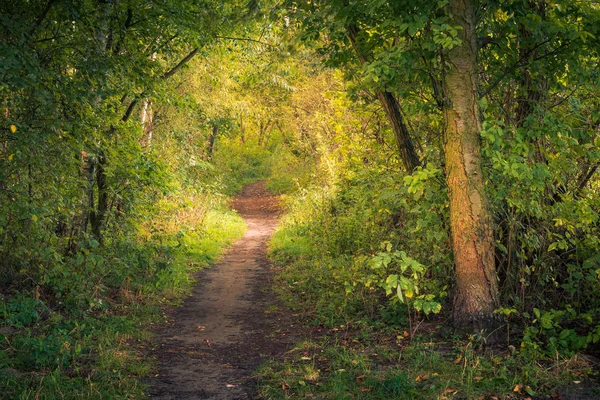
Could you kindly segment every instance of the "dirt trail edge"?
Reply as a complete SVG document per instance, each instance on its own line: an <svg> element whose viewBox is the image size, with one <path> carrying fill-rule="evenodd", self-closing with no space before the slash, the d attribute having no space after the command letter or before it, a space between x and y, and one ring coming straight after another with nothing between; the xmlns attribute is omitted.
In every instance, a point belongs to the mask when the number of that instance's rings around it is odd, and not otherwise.
<svg viewBox="0 0 600 400"><path fill-rule="evenodd" d="M266 245L278 222L278 198L270 194L264 187L264 181L246 186L234 202L234 207L248 223L247 233L231 247L220 262L210 269L202 271L196 276L198 283L189 298L169 313L172 322L160 331L153 354L158 360L158 370L150 380L150 399L251 399L255 397L255 385L251 374L263 359L283 354L295 341L291 334L289 317L278 311L276 296L271 291L271 267L266 254Z"/></svg>

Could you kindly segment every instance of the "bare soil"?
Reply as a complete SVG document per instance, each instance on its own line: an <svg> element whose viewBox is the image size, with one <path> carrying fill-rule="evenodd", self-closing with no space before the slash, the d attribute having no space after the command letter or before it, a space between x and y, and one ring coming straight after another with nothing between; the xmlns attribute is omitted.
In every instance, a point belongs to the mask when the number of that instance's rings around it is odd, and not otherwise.
<svg viewBox="0 0 600 400"><path fill-rule="evenodd" d="M291 317L282 312L276 296L271 290L271 265L266 254L267 242L277 226L279 211L279 200L265 189L264 182L248 185L234 201L234 207L248 223L248 229L244 237L233 245L218 264L210 269L202 271L196 276L198 283L190 297L180 306L169 311L171 323L159 331L153 355L157 360L159 366L150 382L150 399L251 399L256 397L256 386L251 372L265 359L282 355L295 343L294 328Z"/></svg>

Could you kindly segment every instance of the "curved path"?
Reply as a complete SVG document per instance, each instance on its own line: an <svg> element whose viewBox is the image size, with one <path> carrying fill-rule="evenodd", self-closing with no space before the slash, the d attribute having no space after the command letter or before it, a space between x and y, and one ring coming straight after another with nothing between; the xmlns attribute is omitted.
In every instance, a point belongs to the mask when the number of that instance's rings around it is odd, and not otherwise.
<svg viewBox="0 0 600 400"><path fill-rule="evenodd" d="M278 213L278 199L266 191L263 181L247 186L234 201L234 207L248 223L248 229L244 237L234 244L219 263L212 268L201 272L196 277L199 283L180 307L174 309L170 316L174 322L161 330L153 355L158 359L159 369L150 382L150 398L157 399L250 399L255 397L252 372L265 357L272 357L285 351L293 342L291 335L286 336L285 328L290 326L285 315L277 311L275 295L270 291L270 265L266 255L266 245L276 226Z"/></svg>

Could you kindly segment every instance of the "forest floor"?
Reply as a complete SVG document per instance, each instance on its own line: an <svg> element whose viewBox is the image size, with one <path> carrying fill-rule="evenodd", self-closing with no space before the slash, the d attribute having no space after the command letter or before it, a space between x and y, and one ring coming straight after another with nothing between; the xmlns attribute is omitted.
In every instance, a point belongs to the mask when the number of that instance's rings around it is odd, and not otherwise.
<svg viewBox="0 0 600 400"><path fill-rule="evenodd" d="M170 323L159 331L152 354L158 360L158 368L148 382L150 387L150 398L157 399L250 399L255 397L256 386L253 372L265 359L282 354L296 343L296 327L292 316L281 311L282 307L271 289L271 265L267 257L267 244L278 222L279 210L279 199L268 192L262 181L247 186L235 200L233 206L248 223L247 233L231 247L219 263L209 269L199 272L196 276L198 284L182 305L168 311Z"/></svg>
<svg viewBox="0 0 600 400"><path fill-rule="evenodd" d="M589 381L560 390L548 397L529 397L527 393L514 393L495 396L493 386L481 388L489 395L465 395L465 389L458 384L465 372L455 361L442 362L444 357L432 355L429 348L417 350L419 343L406 347L401 358L397 353L407 344L398 347L394 335L372 334L362 341L360 332L351 332L350 327L329 329L302 324L303 316L294 314L282 304L273 290L274 267L267 257L267 244L277 225L280 213L279 199L266 190L264 181L249 185L235 198L233 206L247 222L248 229L244 237L237 241L214 267L196 273L198 284L182 304L167 311L169 323L158 331L151 354L159 365L147 381L151 399L220 399L290 398L350 398L342 394L355 393L361 398L410 398L547 399L584 400L600 398L597 384ZM480 365L476 374L495 376L492 365L486 373ZM378 359L374 363L362 362L372 356ZM347 383L341 377L344 373L350 376ZM436 390L430 381L442 386ZM474 359L479 364L480 357L471 355ZM258 380L263 385L258 393ZM462 391L452 389L457 385Z"/></svg>

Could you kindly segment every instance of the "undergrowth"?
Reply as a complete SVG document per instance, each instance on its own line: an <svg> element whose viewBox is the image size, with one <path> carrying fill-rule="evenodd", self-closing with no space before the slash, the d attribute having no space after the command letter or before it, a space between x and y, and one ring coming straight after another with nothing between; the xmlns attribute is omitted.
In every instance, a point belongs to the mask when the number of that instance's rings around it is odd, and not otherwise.
<svg viewBox="0 0 600 400"><path fill-rule="evenodd" d="M568 389L578 391L576 382L592 382L596 377L593 360L583 353L594 354L598 341L598 301L590 299L597 287L597 245L591 242L584 245L571 235L565 235L570 244L578 242L579 252L563 258L553 257L555 246L547 238L563 235L562 223L571 224L574 218L558 219L557 226L519 227L518 238L512 236L512 269L503 271L501 286L504 308L497 310L504 323L496 332L479 331L468 337L452 331L450 318L453 265L448 227L447 194L441 171L431 164L408 176L394 171L381 160L373 166L349 165L336 183L325 186L308 185L285 197L286 214L270 244L270 255L278 267L275 288L282 299L308 324L327 330L328 334L309 343L302 343L282 359L266 363L259 372L261 396L266 399L306 398L331 399L414 399L555 398ZM497 258L504 263L507 251L503 244L504 225L498 226ZM585 239L595 227L594 221L575 231ZM566 212L562 204L544 209L549 216ZM518 220L529 221L527 211L513 211ZM592 396L598 386L591 383L589 395L584 388L577 393ZM497 215L501 215L503 200L492 194L492 199L498 201ZM586 207L586 199L572 206ZM533 257L530 251L534 246L539 254ZM543 259L552 264L537 265ZM515 297L517 286L523 292ZM542 303L540 293L546 293Z"/></svg>
<svg viewBox="0 0 600 400"><path fill-rule="evenodd" d="M140 380L150 372L152 365L143 349L151 334L152 327L165 321L162 306L180 301L189 291L194 280L193 273L214 261L228 244L243 233L245 225L241 218L227 209L225 203L213 195L204 195L191 198L164 199L156 205L161 218L139 225L139 233L133 238L115 238L103 246L92 240L76 255L48 263L34 286L15 287L0 294L0 399L78 399L143 398L145 389Z"/></svg>

